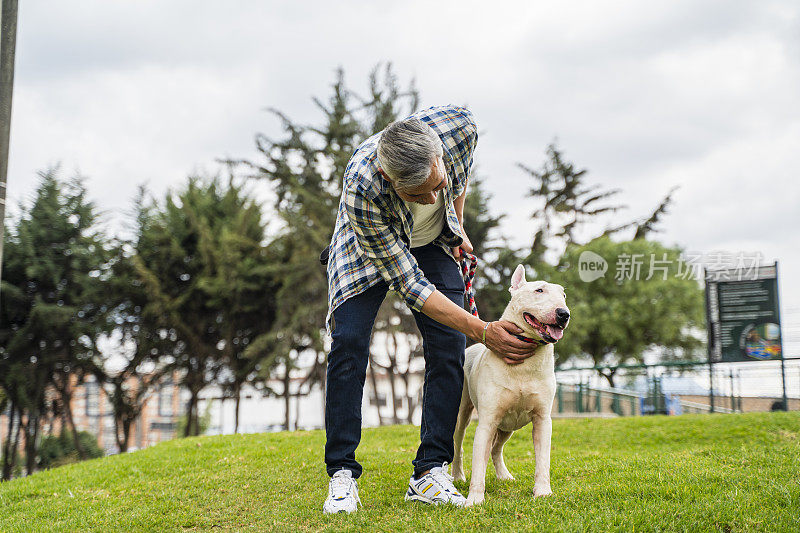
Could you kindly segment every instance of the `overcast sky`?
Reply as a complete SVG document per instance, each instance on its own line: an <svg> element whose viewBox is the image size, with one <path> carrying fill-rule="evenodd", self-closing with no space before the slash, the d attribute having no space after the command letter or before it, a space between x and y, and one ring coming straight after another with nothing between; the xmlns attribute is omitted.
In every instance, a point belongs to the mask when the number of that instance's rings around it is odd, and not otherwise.
<svg viewBox="0 0 800 533"><path fill-rule="evenodd" d="M623 220L646 215L673 186L681 186L659 239L695 251L759 252L780 264L787 355L800 355L800 184L797 177L800 160L800 7L796 1L542 2L295 2L101 1L20 3L8 194L12 204L29 196L37 183L36 172L60 162L65 177L78 171L86 177L90 194L114 225L130 206L137 185L144 182L159 195L194 172L214 172L217 157L253 157L255 132L276 133L279 125L263 108L276 107L302 122L320 117L310 97L327 95L336 67L344 67L350 86L363 90L368 72L379 62L391 61L401 81L416 80L424 106L451 103L467 104L474 111L481 133L476 159L497 213L507 213L503 230L525 245L534 231L528 219L532 206L523 197L531 183L514 163L541 164L546 145L556 137L567 158L590 170L590 181L624 190L618 199L631 207L622 216Z"/></svg>

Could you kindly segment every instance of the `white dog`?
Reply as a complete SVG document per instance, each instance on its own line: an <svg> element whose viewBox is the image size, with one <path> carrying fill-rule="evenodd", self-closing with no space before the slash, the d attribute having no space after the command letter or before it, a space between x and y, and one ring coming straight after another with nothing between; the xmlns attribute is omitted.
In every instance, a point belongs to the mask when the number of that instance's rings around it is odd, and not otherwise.
<svg viewBox="0 0 800 533"><path fill-rule="evenodd" d="M454 439L453 477L457 480L464 481L462 441L474 407L477 411L478 422L473 445L472 474L466 506L481 504L484 500L486 469L490 453L499 479L514 480L504 463L503 447L514 431L533 422L532 432L535 455L534 497L551 495L550 478L551 412L556 386L554 371L554 344L562 337L570 317L563 287L542 281L526 282L524 267L519 264L512 277L510 290L512 297L501 318L512 322L525 331L520 338L540 344L534 355L520 364L510 365L480 343L467 348L464 367L465 381Z"/></svg>

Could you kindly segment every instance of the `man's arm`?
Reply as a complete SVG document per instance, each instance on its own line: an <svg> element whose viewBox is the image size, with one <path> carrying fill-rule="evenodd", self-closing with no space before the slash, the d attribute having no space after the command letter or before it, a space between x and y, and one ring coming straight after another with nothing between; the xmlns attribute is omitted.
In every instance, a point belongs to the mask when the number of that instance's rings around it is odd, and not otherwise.
<svg viewBox="0 0 800 533"><path fill-rule="evenodd" d="M463 230L463 213L465 202L467 188L468 182L467 182L461 195L454 200L454 206L459 223L461 224Z"/></svg>
<svg viewBox="0 0 800 533"><path fill-rule="evenodd" d="M533 354L538 347L536 343L528 343L517 338L513 335L522 333L521 329L509 321L495 321L487 323L458 306L436 289L427 299L422 307L421 312L440 323L459 331L475 341L483 343L494 352L501 355L506 363L517 364ZM484 327L486 327L486 338L484 343L483 338Z"/></svg>
<svg viewBox="0 0 800 533"><path fill-rule="evenodd" d="M346 212L361 252L367 257L391 288L398 293L412 310L420 311L424 302L435 290L435 286L427 280L407 246L390 229L390 222L384 212L387 207L376 203L377 199L369 197L355 187L348 187L344 193Z"/></svg>

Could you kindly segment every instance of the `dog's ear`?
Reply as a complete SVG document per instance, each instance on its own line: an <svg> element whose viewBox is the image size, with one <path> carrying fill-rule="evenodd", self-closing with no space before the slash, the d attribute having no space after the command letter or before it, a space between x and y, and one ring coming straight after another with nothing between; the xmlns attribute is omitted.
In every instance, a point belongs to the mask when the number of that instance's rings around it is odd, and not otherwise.
<svg viewBox="0 0 800 533"><path fill-rule="evenodd" d="M512 275L511 284L509 291L512 292L518 289L526 283L525 274L525 269L523 265L519 264Z"/></svg>

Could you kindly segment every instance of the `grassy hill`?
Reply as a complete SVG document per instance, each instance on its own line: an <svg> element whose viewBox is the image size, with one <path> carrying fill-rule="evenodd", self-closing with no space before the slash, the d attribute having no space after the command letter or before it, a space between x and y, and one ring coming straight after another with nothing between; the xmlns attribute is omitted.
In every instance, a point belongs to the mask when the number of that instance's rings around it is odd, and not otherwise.
<svg viewBox="0 0 800 533"><path fill-rule="evenodd" d="M322 517L321 506L328 487L321 459L325 434L320 431L178 439L138 452L99 459L44 472L0 485L0 531L261 530L311 531L322 530L438 531L503 530L579 530L800 531L800 413L768 413L760 414L577 420L558 420L554 422L551 498L532 500L533 452L529 430L518 431L506 447L507 464L518 481L500 483L489 469L485 506L467 510L409 505L402 500L418 438L418 428L403 426L365 430L358 456L366 469L359 486L364 508L353 516Z"/></svg>

